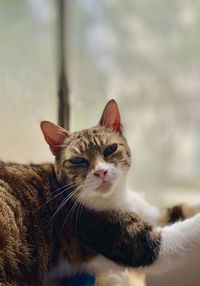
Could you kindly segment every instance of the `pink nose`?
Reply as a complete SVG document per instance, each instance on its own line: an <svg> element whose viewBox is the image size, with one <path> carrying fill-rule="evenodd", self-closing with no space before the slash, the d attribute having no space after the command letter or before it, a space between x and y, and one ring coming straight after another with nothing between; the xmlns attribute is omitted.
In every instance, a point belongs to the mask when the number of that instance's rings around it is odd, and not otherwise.
<svg viewBox="0 0 200 286"><path fill-rule="evenodd" d="M96 170L94 173L94 175L98 177L103 178L105 177L108 171L109 170L103 169L98 169L100 170Z"/></svg>

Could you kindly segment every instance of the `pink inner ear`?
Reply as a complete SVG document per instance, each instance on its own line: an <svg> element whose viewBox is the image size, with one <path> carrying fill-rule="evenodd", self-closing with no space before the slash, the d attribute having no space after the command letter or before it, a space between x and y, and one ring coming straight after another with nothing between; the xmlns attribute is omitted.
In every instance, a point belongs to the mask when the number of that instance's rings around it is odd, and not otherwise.
<svg viewBox="0 0 200 286"><path fill-rule="evenodd" d="M102 115L100 121L100 125L107 127L105 128L110 128L114 130L115 131L122 133L122 127L120 115L118 107L116 101L112 99L107 103L105 107Z"/></svg>
<svg viewBox="0 0 200 286"><path fill-rule="evenodd" d="M47 121L43 121L42 123L41 121L41 128L46 141L48 143L53 155L58 155L60 152L63 146L64 141L70 134L68 131L61 127L57 125Z"/></svg>

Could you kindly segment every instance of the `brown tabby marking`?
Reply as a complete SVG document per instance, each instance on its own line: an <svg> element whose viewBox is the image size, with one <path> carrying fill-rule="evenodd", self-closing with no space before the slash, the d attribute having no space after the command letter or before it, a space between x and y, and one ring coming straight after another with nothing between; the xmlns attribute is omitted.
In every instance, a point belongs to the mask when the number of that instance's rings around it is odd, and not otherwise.
<svg viewBox="0 0 200 286"><path fill-rule="evenodd" d="M50 176L55 177L52 165L30 166L11 164L5 164L1 161L0 166L0 210L1 208L0 218L0 284L5 282L22 286L25 285L32 285L35 280L34 285L39 285L37 283L42 281L48 266L49 255L52 251L52 238L46 226L49 216L49 210L45 209L38 211L39 207L51 197Z"/></svg>

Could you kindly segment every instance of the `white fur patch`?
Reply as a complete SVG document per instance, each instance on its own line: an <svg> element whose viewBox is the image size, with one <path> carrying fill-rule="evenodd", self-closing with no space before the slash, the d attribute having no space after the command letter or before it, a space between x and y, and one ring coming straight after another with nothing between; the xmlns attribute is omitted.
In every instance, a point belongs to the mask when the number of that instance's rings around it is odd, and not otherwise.
<svg viewBox="0 0 200 286"><path fill-rule="evenodd" d="M192 218L186 220L182 222L178 222L166 227L162 228L158 228L158 231L161 231L161 243L159 255L157 259L153 265L146 269L146 272L153 273L158 273L170 270L173 267L182 262L184 257L186 260L188 253L191 257L195 250L199 250L200 246L200 213Z"/></svg>
<svg viewBox="0 0 200 286"><path fill-rule="evenodd" d="M102 178L97 177L91 172L86 178L84 183L85 187L80 193L77 197L78 200L86 206L93 209L97 210L101 210L112 209L118 207L121 200L121 197L125 195L124 193L126 189L126 183L127 173L122 173L118 167L113 164L109 163L98 163L96 167L98 168L106 169L107 173L104 179L106 182L111 183L111 187L104 192L103 190L99 189L102 183Z"/></svg>

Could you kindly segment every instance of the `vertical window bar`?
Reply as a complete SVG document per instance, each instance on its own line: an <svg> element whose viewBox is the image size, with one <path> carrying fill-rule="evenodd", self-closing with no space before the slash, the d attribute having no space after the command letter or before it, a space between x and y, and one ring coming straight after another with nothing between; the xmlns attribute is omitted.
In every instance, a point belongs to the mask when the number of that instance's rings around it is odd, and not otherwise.
<svg viewBox="0 0 200 286"><path fill-rule="evenodd" d="M65 51L66 29L66 1L64 0L58 0L58 100L59 104L58 109L58 117L59 125L60 125L68 130L70 129L70 109L69 96L69 92L67 78L65 63L66 63Z"/></svg>

